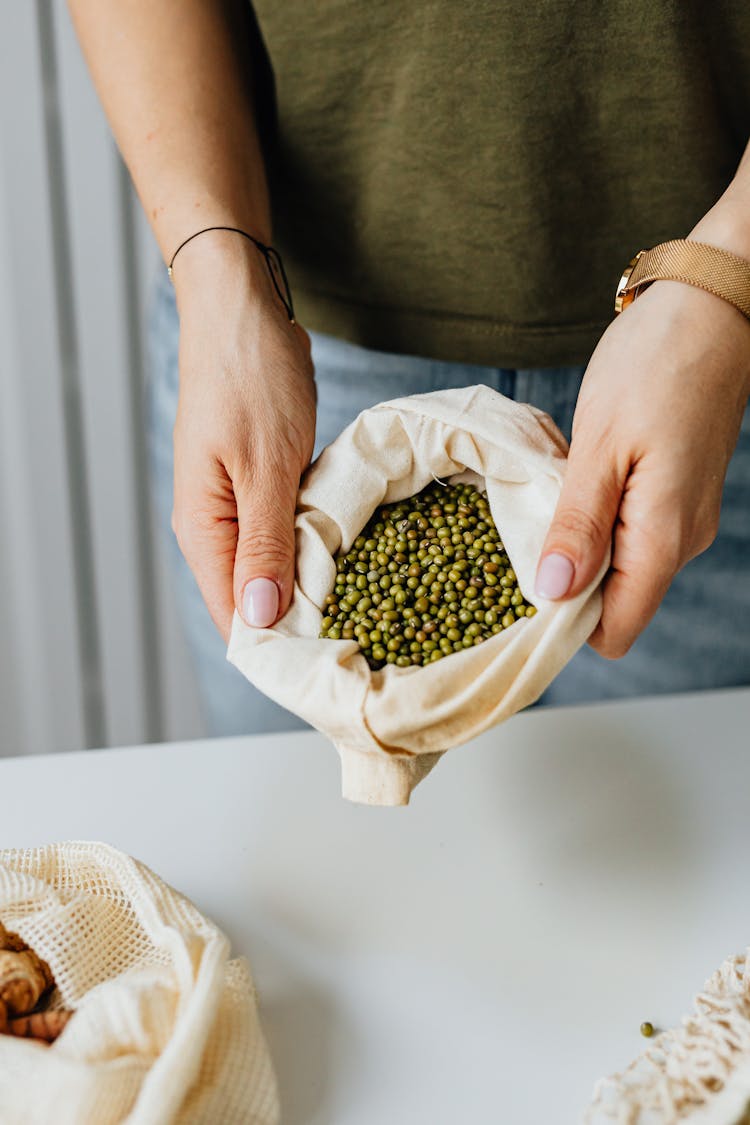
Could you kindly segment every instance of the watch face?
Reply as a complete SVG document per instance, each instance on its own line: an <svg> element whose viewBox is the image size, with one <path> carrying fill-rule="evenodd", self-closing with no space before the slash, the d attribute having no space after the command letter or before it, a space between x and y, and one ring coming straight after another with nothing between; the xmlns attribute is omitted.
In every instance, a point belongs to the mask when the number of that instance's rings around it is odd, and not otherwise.
<svg viewBox="0 0 750 1125"><path fill-rule="evenodd" d="M641 249L629 263L622 276L618 285L615 300L615 313L618 314L634 300L636 293L635 288L629 291L628 286L631 276L639 260L644 252Z"/></svg>

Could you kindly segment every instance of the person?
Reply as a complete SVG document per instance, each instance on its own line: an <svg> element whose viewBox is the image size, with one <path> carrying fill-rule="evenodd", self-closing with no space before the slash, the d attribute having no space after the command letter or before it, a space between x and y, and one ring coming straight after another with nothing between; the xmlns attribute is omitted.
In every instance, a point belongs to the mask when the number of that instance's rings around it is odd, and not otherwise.
<svg viewBox="0 0 750 1125"><path fill-rule="evenodd" d="M565 483L540 563L536 588L549 598L568 598L588 583L613 545L600 622L590 641L544 694L550 703L750 683L750 415L750 321L725 298L678 280L656 280L615 320L611 302L623 264L638 250L684 236L750 260L750 7L735 1L700 7L650 0L611 5L422 0L409 5L257 0L254 5L188 0L126 0L115 6L70 0L70 8L104 106L166 263L187 238L157 294L153 325L152 443L155 479L185 560L175 571L214 733L285 728L296 720L257 695L223 659L234 610L252 625L270 626L286 611L294 584L294 496L309 459L363 408L389 397L481 382L546 410L572 440ZM300 320L291 321L268 261L256 244L280 248Z"/></svg>

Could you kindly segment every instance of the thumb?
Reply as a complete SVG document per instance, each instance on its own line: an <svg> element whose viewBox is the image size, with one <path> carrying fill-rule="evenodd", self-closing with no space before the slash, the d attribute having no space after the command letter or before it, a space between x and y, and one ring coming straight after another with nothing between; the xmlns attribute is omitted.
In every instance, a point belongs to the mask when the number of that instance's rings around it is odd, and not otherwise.
<svg viewBox="0 0 750 1125"><path fill-rule="evenodd" d="M608 461L601 450L579 452L574 441L570 450L563 487L549 532L546 538L536 576L535 591L538 596L550 600L557 600L580 593L595 576L601 566L611 541L625 481L612 460Z"/></svg>
<svg viewBox="0 0 750 1125"><path fill-rule="evenodd" d="M268 470L260 477L235 485L238 525L238 536L234 569L234 597L236 608L247 625L264 628L273 625L287 610L293 593L295 569L294 519L298 480L288 480L288 470Z"/></svg>

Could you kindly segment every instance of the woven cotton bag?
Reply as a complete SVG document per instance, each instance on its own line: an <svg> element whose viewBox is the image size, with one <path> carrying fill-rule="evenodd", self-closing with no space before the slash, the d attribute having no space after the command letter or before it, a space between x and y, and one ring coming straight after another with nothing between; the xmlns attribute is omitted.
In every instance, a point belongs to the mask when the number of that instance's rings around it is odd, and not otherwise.
<svg viewBox="0 0 750 1125"><path fill-rule="evenodd" d="M103 843L74 842L23 850L0 850L0 917L8 929L17 933L50 965L57 987L52 1004L76 1010L64 1031L52 1046L0 1034L0 1125L219 1125L276 1125L279 1118L277 1090L268 1052L261 1032L249 968L243 959L229 960L229 940L189 902L142 864Z"/></svg>
<svg viewBox="0 0 750 1125"><path fill-rule="evenodd" d="M363 412L321 455L307 473L299 491L296 521L297 572L291 608L271 629L251 629L235 614L227 656L256 687L330 737L341 755L344 797L367 804L407 804L411 790L435 764L443 751L465 742L535 701L596 626L601 612L600 583L609 561L584 591L564 603L543 602L533 596L534 579L543 544L560 496L568 445L549 417L531 406L515 403L483 385L397 399ZM478 645L425 667L370 669L355 641L319 639L324 600L334 585L336 552L349 549L377 506L413 496L436 478L445 482L469 480L486 491L491 511L525 597L538 606L538 612Z"/></svg>

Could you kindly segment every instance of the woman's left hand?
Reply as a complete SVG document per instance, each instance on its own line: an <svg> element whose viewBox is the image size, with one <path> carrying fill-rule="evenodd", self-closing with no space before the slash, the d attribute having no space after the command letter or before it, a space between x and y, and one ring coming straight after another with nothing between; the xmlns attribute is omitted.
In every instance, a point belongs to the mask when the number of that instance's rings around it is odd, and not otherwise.
<svg viewBox="0 0 750 1125"><path fill-rule="evenodd" d="M750 391L750 324L737 309L718 297L682 283L661 281L652 285L606 329L588 365L578 400L565 482L537 573L537 594L555 599L576 595L595 577L612 543L612 566L604 582L602 617L589 642L603 657L616 658L624 655L654 615L677 571L712 543L717 533L724 481Z"/></svg>

